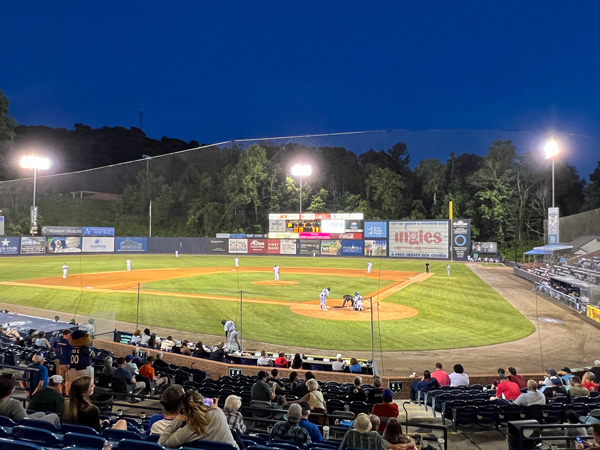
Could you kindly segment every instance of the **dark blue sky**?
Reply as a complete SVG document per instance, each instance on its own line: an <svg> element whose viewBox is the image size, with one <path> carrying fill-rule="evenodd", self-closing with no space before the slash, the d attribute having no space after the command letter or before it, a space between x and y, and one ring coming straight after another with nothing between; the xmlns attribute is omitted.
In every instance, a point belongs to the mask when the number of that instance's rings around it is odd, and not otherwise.
<svg viewBox="0 0 600 450"><path fill-rule="evenodd" d="M11 102L10 113L20 124L72 128L77 121L92 126L139 126L139 109L144 109L144 131L155 139L164 136L210 143L233 139L383 129L534 130L518 150L534 142L548 130L565 131L565 159L587 177L599 161L600 112L599 1L546 1L390 2L327 1L323 2L240 1L218 2L111 1L7 2L3 5L0 32L0 86ZM450 145L433 145L440 133L425 136L428 146L409 145L413 162L430 156L446 160ZM486 153L479 132L462 134L451 131L446 137L460 136L458 152ZM353 150L364 150L364 141Z"/></svg>

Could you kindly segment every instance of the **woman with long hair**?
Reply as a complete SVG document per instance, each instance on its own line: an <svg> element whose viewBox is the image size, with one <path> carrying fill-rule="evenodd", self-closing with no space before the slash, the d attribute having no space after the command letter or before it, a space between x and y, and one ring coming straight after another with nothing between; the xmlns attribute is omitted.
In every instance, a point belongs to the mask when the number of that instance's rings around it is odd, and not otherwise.
<svg viewBox="0 0 600 450"><path fill-rule="evenodd" d="M302 359L301 355L298 353L296 353L292 362L291 368L294 369L302 369L303 360Z"/></svg>
<svg viewBox="0 0 600 450"><path fill-rule="evenodd" d="M230 444L237 448L239 448L230 430L226 417L222 410L218 408L216 400L212 399L204 399L202 395L196 390L188 390L182 398L182 402L184 414L180 414L171 421L166 427L158 441L159 444L169 448L177 448L187 443L202 439L222 442Z"/></svg>
<svg viewBox="0 0 600 450"><path fill-rule="evenodd" d="M396 418L389 418L383 434L384 443L389 450L415 450L415 441L409 436L403 434L401 425Z"/></svg>
<svg viewBox="0 0 600 450"><path fill-rule="evenodd" d="M62 421L66 423L88 426L99 432L110 425L109 420L100 421L99 411L98 407L92 404L89 397L93 394L95 385L91 377L86 376L82 376L72 381L69 394L69 399L63 412ZM116 429L127 430L127 424L125 420L119 420L111 427Z"/></svg>

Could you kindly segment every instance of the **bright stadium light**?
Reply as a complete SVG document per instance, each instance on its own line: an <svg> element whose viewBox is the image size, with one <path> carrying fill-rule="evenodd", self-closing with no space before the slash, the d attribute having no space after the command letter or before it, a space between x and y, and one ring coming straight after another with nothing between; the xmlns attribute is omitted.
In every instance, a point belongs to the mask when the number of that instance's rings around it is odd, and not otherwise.
<svg viewBox="0 0 600 450"><path fill-rule="evenodd" d="M291 169L291 174L300 178L300 201L299 210L300 212L299 219L301 219L302 209L302 196L303 182L303 178L312 175L312 167L307 164L295 164Z"/></svg>
<svg viewBox="0 0 600 450"><path fill-rule="evenodd" d="M31 208L31 226L30 233L34 235L37 231L37 218L36 195L37 173L38 170L48 170L50 167L50 162L49 158L32 155L28 155L21 158L20 165L22 168L34 171L33 200L33 204Z"/></svg>
<svg viewBox="0 0 600 450"><path fill-rule="evenodd" d="M558 155L559 151L558 145L554 139L547 142L544 148L545 155L547 159L551 159L552 165L552 208L556 207L555 206L555 186L554 165L554 161L556 156Z"/></svg>

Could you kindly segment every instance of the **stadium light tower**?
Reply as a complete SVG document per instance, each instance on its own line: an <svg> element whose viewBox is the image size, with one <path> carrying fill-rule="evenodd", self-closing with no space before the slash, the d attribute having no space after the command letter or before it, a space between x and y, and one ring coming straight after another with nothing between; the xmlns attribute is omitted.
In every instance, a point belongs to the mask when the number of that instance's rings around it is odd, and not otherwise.
<svg viewBox="0 0 600 450"><path fill-rule="evenodd" d="M36 195L37 173L38 170L48 170L50 167L50 160L45 157L41 157L33 155L26 155L28 156L23 156L20 162L20 166L25 169L34 170L33 200L33 204L31 210L31 234L35 234L37 231L37 218Z"/></svg>
<svg viewBox="0 0 600 450"><path fill-rule="evenodd" d="M312 175L312 169L310 165L306 164L295 164L291 169L291 174L294 176L298 176L300 180L299 188L300 194L300 202L299 207L300 215L299 219L301 219L302 209L302 198L303 182L303 178Z"/></svg>
<svg viewBox="0 0 600 450"><path fill-rule="evenodd" d="M552 208L556 207L555 206L555 190L554 161L557 154L558 156L559 150L558 145L554 139L552 139L546 143L544 150L546 159L551 159L552 165Z"/></svg>

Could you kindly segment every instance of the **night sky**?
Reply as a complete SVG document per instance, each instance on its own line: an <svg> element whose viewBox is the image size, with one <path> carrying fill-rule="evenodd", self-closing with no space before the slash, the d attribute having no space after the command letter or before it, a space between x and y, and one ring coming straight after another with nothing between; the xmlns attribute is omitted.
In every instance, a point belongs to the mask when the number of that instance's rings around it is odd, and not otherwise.
<svg viewBox="0 0 600 450"><path fill-rule="evenodd" d="M412 162L432 156L446 161L449 150L485 154L492 137L514 137L520 151L536 149L552 129L561 133L565 160L587 178L599 160L600 113L599 2L515 1L434 1L344 2L254 1L205 2L193 1L83 1L37 2L4 2L0 28L0 86L11 102L9 113L22 125L43 125L72 129L75 122L93 126L140 126L139 110L144 109L143 129L150 138L168 137L210 143L239 139L383 129L453 130L449 132L406 133ZM360 151L386 143L361 138L351 150Z"/></svg>

